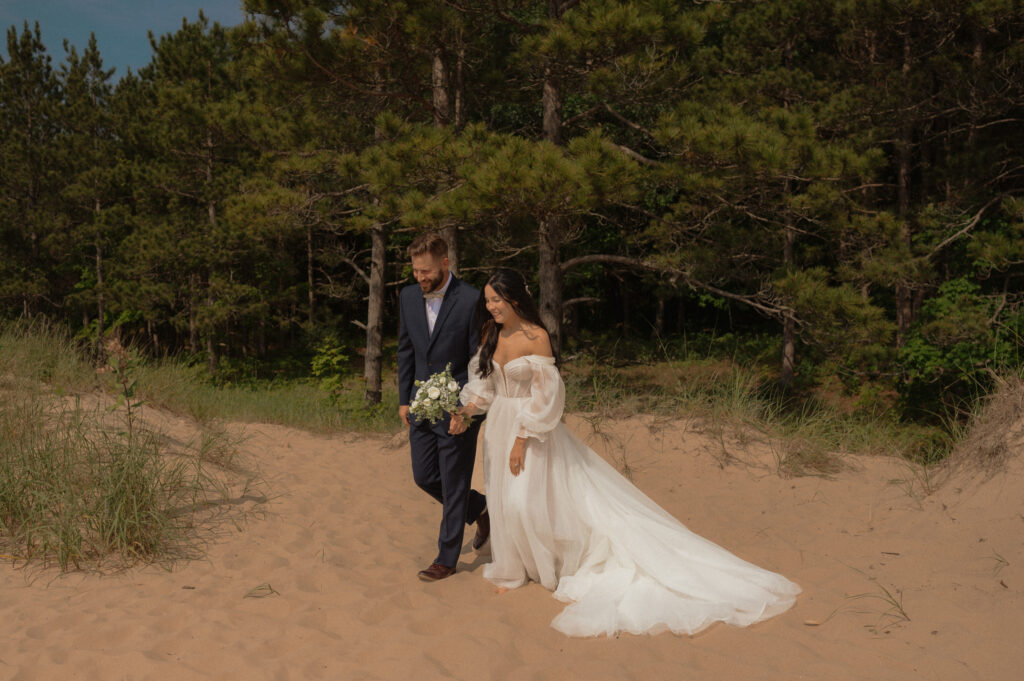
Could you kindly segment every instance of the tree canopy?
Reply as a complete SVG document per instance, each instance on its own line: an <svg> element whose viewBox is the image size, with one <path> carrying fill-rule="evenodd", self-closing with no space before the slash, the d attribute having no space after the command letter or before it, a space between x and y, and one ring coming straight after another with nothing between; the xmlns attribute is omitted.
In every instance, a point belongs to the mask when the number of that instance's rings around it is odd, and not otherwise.
<svg viewBox="0 0 1024 681"><path fill-rule="evenodd" d="M543 318L564 352L584 348L596 337L672 338L713 329L725 311L731 333L768 339L778 382L809 386L834 375L851 396L869 385L894 390L904 415L931 413L986 388L997 372L1019 364L1024 234L1024 8L1010 0L882 0L686 2L663 0L423 0L245 0L246 23L224 28L200 15L166 36L151 36L152 62L114 83L94 39L85 47L67 45L56 69L34 26L9 27L0 73L0 317L44 315L61 320L98 347L105 334L117 333L157 353L191 353L215 376L240 363L295 357L329 339L365 356L366 402L379 402L386 340L394 335L397 287L409 278L404 247L420 232L439 229L450 239L455 269L477 285L498 264L518 268L535 284Z"/></svg>

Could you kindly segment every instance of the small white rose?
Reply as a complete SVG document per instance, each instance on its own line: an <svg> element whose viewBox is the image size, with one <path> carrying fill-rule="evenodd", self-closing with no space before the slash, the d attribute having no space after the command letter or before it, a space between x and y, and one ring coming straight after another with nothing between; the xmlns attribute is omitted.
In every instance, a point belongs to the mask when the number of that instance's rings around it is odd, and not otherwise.
<svg viewBox="0 0 1024 681"><path fill-rule="evenodd" d="M436 399L440 396L440 390L435 387L431 387L428 391L429 398Z"/></svg>
<svg viewBox="0 0 1024 681"><path fill-rule="evenodd" d="M458 386L457 382L451 380L448 384L448 389L453 392L457 391L459 386Z"/></svg>
<svg viewBox="0 0 1024 681"><path fill-rule="evenodd" d="M424 407L430 407L432 403L431 399L427 398L422 403Z"/></svg>
<svg viewBox="0 0 1024 681"><path fill-rule="evenodd" d="M410 409L414 411L418 409L419 407L419 402L415 399L410 405Z"/></svg>

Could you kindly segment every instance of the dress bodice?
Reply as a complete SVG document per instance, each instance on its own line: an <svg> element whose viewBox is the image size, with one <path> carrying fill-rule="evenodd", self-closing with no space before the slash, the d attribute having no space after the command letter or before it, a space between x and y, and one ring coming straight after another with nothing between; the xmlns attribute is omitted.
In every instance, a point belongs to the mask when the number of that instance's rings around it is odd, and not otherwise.
<svg viewBox="0 0 1024 681"><path fill-rule="evenodd" d="M495 368L489 377L492 381L495 395L513 398L527 398L531 396L534 379L535 370L548 364L554 370L554 359L550 357L544 357L536 355L529 355L515 358L502 365L497 362L493 362Z"/></svg>
<svg viewBox="0 0 1024 681"><path fill-rule="evenodd" d="M513 400L519 435L543 440L546 434L558 425L564 408L564 386L553 358L532 354L515 358L502 365L494 361L494 369L485 379L479 376L479 351L469 361L469 380L461 394L463 404L473 403L482 411L490 411L498 401L505 399Z"/></svg>

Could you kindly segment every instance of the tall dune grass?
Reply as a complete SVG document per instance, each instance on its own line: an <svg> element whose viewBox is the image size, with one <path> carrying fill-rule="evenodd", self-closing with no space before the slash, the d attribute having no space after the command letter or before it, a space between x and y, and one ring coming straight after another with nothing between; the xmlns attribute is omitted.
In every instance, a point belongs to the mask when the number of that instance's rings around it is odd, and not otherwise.
<svg viewBox="0 0 1024 681"><path fill-rule="evenodd" d="M225 434L207 428L195 443L171 448L166 439L140 422L130 363L121 351L111 373L98 375L90 359L67 335L43 324L11 324L0 328L0 552L6 559L59 565L62 570L83 567L121 566L140 561L164 561L193 553L195 520L199 514L222 499L227 489L217 470L232 465L232 443ZM101 383L124 398L107 407L113 400L94 393Z"/></svg>
<svg viewBox="0 0 1024 681"><path fill-rule="evenodd" d="M341 389L331 396L312 379L273 380L236 385L216 385L211 382L205 369L176 358L152 360L141 357L129 347L126 352L132 357L136 394L149 405L160 407L202 423L218 420L280 424L318 432L340 431L387 432L398 428L397 391L392 377L386 376L382 404L370 408L364 406L362 380L358 377L348 376ZM86 350L61 328L45 321L0 323L0 373L48 384L58 395L99 389L115 394L120 390L111 374L100 371Z"/></svg>
<svg viewBox="0 0 1024 681"><path fill-rule="evenodd" d="M57 564L63 569L102 565L113 559L119 564L163 559L186 553L193 510L215 490L194 457L167 456L156 433L144 428L118 428L101 407L86 408L80 400L67 400L24 383L14 387L9 379L0 393L0 547L7 558Z"/></svg>
<svg viewBox="0 0 1024 681"><path fill-rule="evenodd" d="M653 362L642 365L616 368L596 361L579 361L565 372L571 411L600 412L606 417L621 418L644 412L700 420L706 428L728 431L742 439L752 434L772 447L780 475L831 475L842 469L844 454L882 455L929 461L941 459L956 443L939 428L903 424L883 414L845 413L812 397L796 400L773 387L772 381L753 368L726 360L708 358Z"/></svg>
<svg viewBox="0 0 1024 681"><path fill-rule="evenodd" d="M600 413L614 419L643 412L704 421L710 427L737 433L752 433L772 446L781 475L832 474L842 467L844 453L890 455L921 463L938 462L957 446L964 434L956 429L901 423L887 413L846 412L812 398L797 400L776 390L753 362L688 355L683 359L661 358L619 367L586 355L569 362L565 370L569 411ZM386 376L384 402L370 410L363 405L361 380L350 376L332 397L312 379L273 380L231 385L214 385L202 368L178 359L150 360L135 357L136 393L149 404L189 417L201 424L223 420L280 424L318 432L352 431L393 433L398 427L393 376ZM118 388L110 375L98 375L89 357L64 333L46 324L13 323L0 326L0 373L47 383L56 393L101 389L115 393Z"/></svg>
<svg viewBox="0 0 1024 681"><path fill-rule="evenodd" d="M387 432L397 428L397 392L393 389L386 390L381 405L370 408L364 407L361 381L354 377L349 379L344 390L334 400L312 379L279 380L239 385L214 385L207 378L202 367L189 366L180 360L168 359L163 361L142 363L138 370L138 392L149 403L192 418L199 422L220 419L232 421L270 423L295 427L316 432L356 431L367 432Z"/></svg>

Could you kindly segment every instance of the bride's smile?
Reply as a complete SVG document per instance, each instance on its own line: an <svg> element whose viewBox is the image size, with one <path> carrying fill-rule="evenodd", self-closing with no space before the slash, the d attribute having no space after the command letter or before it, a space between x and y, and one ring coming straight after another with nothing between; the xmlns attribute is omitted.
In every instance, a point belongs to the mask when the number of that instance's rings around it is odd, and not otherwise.
<svg viewBox="0 0 1024 681"><path fill-rule="evenodd" d="M512 306L489 286L485 286L484 290L485 302L488 311L494 319L496 323L504 325L507 322L514 323L518 316Z"/></svg>

